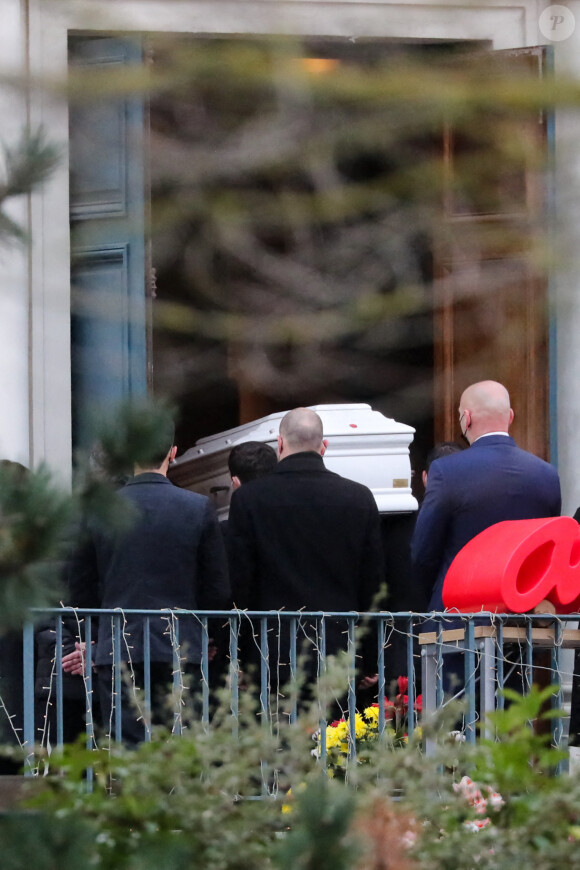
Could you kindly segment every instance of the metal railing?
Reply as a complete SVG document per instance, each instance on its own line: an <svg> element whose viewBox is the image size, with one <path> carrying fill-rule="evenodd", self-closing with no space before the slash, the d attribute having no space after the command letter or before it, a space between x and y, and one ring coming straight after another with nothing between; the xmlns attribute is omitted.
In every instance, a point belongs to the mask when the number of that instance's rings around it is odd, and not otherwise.
<svg viewBox="0 0 580 870"><path fill-rule="evenodd" d="M151 724L155 706L151 639L163 630L177 705L170 725L175 734L182 730L184 701L195 694L194 715L210 728L216 695L225 693L233 721L238 716L241 693L253 690L258 714L267 719L282 716L295 721L309 691L318 707L321 724L341 713L350 723L353 753L355 749L355 711L363 704L378 703L378 731L388 724L388 710L380 700L404 693L408 735L412 734L419 721L419 703L422 694L422 717L427 717L456 697L464 701L463 723L466 741L476 741L478 723L489 710L503 707L502 688L510 686L525 694L534 682L554 686L553 707L562 708L563 690L572 680L571 650L580 646L580 630L569 627L580 618L577 613L563 616L481 614L465 616L450 614L255 611L93 610L60 609L34 610L22 633L23 674L21 708L12 710L0 699L12 736L28 752L28 770L34 770L34 745L61 746L65 740L71 680L82 686L82 727L89 747L123 740L123 703L127 703L125 687L132 684L139 695L139 716L144 726L144 740L151 739ZM199 641L198 686L190 691L184 678L189 651L179 638L185 633L190 638L192 623ZM116 699L108 720L99 719L95 677L102 678L111 679L111 695ZM63 674L63 655L78 642L84 647L84 673L73 677ZM330 654L341 650L343 684L330 693L324 681ZM41 676L36 637L40 629L55 639L50 666ZM565 738L565 715L552 720L553 743L561 746ZM96 667L99 633L102 639L105 624L110 635L110 654L104 666L102 650ZM138 626L139 642L125 631L128 622ZM326 751L322 726L320 747L323 760ZM395 685L398 677L405 678L403 692ZM433 751L433 741L424 741L425 752ZM142 685L134 684L137 665ZM0 663L1 673L6 673L9 663Z"/></svg>

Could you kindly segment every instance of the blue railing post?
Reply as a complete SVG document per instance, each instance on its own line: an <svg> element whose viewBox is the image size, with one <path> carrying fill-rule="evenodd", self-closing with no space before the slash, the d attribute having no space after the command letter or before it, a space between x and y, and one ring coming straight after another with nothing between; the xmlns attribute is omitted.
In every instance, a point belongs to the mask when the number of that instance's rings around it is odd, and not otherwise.
<svg viewBox="0 0 580 870"><path fill-rule="evenodd" d="M115 613L112 618L113 620L113 635L114 639L113 652L113 699L114 721L114 740L119 743L122 741L122 676L121 641L121 613Z"/></svg>
<svg viewBox="0 0 580 870"><path fill-rule="evenodd" d="M268 640L268 622L267 617L262 616L259 623L260 627L259 643L260 649L260 691L259 695L260 703L260 711L263 722L267 721L269 715L270 705L269 655ZM278 703L278 697L276 697L275 702L276 710Z"/></svg>
<svg viewBox="0 0 580 870"><path fill-rule="evenodd" d="M321 757L325 771L326 770L327 760L326 730L327 724L327 706L328 700L326 694L326 681L322 681L325 688L324 696L320 704L320 682L318 682L319 722L319 728L321 736ZM327 670L326 651L326 628L324 618L321 617L318 641L319 646L318 667L319 674L325 675Z"/></svg>
<svg viewBox="0 0 580 870"><path fill-rule="evenodd" d="M95 734L93 712L94 708L93 689L93 679L92 670L93 662L92 639L92 618L89 614L85 620L85 672L83 677L85 684L86 699L85 700L85 706L86 748L90 750L94 748L95 742ZM86 772L86 777L87 791L91 792L93 787L94 773L93 768L89 767Z"/></svg>
<svg viewBox="0 0 580 870"><path fill-rule="evenodd" d="M63 691L62 646L63 642L62 623L62 617L58 616L56 620L55 662L56 678L56 736L57 746L60 750L63 745Z"/></svg>
<svg viewBox="0 0 580 870"><path fill-rule="evenodd" d="M558 711L562 711L562 691L560 669L560 653L563 637L563 629L561 621L557 620L554 625L554 644L551 650L551 668L553 676L552 683L557 687L552 697L552 708ZM561 714L558 717L551 720L552 739L554 746L560 748L563 734L563 727Z"/></svg>
<svg viewBox="0 0 580 870"><path fill-rule="evenodd" d="M442 706L444 693L443 690L443 628L441 616L438 617L436 633L437 637L435 676L435 688L436 708L438 709Z"/></svg>
<svg viewBox="0 0 580 870"><path fill-rule="evenodd" d="M180 647L180 634L179 615L174 613L172 616L173 622L172 633L173 681L173 693L174 721L172 733L177 735L181 735L183 731L183 700L182 696L183 688L183 675L181 666Z"/></svg>
<svg viewBox="0 0 580 870"><path fill-rule="evenodd" d="M410 740L415 728L415 681L413 661L414 649L413 618L407 619L406 645L406 649L408 688L407 687L408 701L408 711L407 715L408 721L408 735Z"/></svg>
<svg viewBox="0 0 580 870"><path fill-rule="evenodd" d="M230 672L231 700L230 707L233 719L233 728L234 734L238 734L239 700L239 665L238 656L239 634L239 614L236 612L229 616L230 636L229 648L230 664Z"/></svg>
<svg viewBox="0 0 580 870"><path fill-rule="evenodd" d="M290 720L293 724L296 721L298 713L298 686L297 659L297 630L298 622L296 617L290 617L289 624L290 648L289 654L291 687L292 695L291 701Z"/></svg>
<svg viewBox="0 0 580 870"><path fill-rule="evenodd" d="M34 763L35 723L34 712L34 626L31 621L27 621L23 628L23 744L27 754L24 769L25 775L33 775Z"/></svg>
<svg viewBox="0 0 580 870"><path fill-rule="evenodd" d="M381 615L377 628L378 656L377 664L378 682L378 725L379 735L384 735L385 731L385 706L384 702L386 693L385 688L385 636L386 632L385 617Z"/></svg>
<svg viewBox="0 0 580 870"><path fill-rule="evenodd" d="M200 669L201 673L202 693L202 706L201 719L204 726L209 726L209 632L208 619L205 615L201 620L202 633L201 636L201 664Z"/></svg>
<svg viewBox="0 0 580 870"><path fill-rule="evenodd" d="M356 702L355 679L356 664L355 635L355 617L348 617L348 644L347 648L348 662L348 706L350 738L349 747L349 760L356 762L357 751L356 744Z"/></svg>
<svg viewBox="0 0 580 870"><path fill-rule="evenodd" d="M151 670L150 647L150 616L145 616L143 626L143 674L144 684L143 688L144 694L144 717L145 741L150 742L151 738L152 708L151 685Z"/></svg>
<svg viewBox="0 0 580 870"><path fill-rule="evenodd" d="M555 686L552 707L561 707L560 656L561 646L578 646L578 632L564 629L565 620L575 618L570 614L548 619L546 615L483 615L494 630L486 634L475 627L482 614L465 616L463 640L448 640L455 635L444 634L445 614L382 613L364 614L328 612L186 611L187 618L198 618L201 633L203 725L210 725L211 673L209 666L209 619L229 620L230 700L234 733L238 734L240 667L246 671L247 661L239 661L240 619L259 621L260 629L255 636L261 653L259 712L265 727L271 728L274 705L268 695L275 683L268 655L278 629L284 634L283 650L289 637L289 663L293 695L283 710L293 722L297 717L298 638L302 629L316 625L316 638L305 629L304 636L311 641L310 655L318 655L318 690L321 762L324 766L327 757L325 712L328 699L325 695L326 635L329 620L340 620L346 627L344 647L347 653L348 672L341 694L346 690L351 762L356 760L356 720L357 708L355 666L359 642L359 623L377 625L376 661L379 732L385 732L384 700L387 680L394 676L390 653L392 636L406 635L403 645L408 679L408 730L411 735L418 722L415 707L419 690L414 673L414 635L421 620L429 619L436 629L430 638L419 636L425 666L422 690L427 710L432 711L444 704L443 681L450 653L463 650L465 671L464 688L467 706L466 738L475 742L477 717L476 688L486 682L486 693L481 698L483 711L504 706L501 690L508 677L503 641L525 643L517 659L524 671L523 693L531 688L536 646L551 646L550 672ZM179 611L54 609L39 611L54 618L54 657L51 717L57 745L62 745L67 700L63 692L62 653L71 620L77 619L76 637L85 639L85 668L83 677L86 694L86 747L96 747L92 692L94 687L92 667L95 653L92 647L94 619L112 622L113 656L110 674L114 705L110 726L111 740L122 741L122 700L131 703L122 681L127 657L131 655L132 641L124 631L125 616L138 614L143 620L143 666L146 721L151 717L152 668L150 643L155 619L168 616L174 623L174 685L181 689L183 664L180 658ZM28 756L25 769L28 776L35 772L34 626L31 619L23 628L23 740ZM553 744L562 745L564 731L562 718L552 721ZM181 733L181 719L176 713L175 731ZM550 630L535 631L534 626L550 624ZM427 752L430 737L424 738Z"/></svg>
<svg viewBox="0 0 580 870"><path fill-rule="evenodd" d="M473 619L469 618L467 624L465 635L465 691L467 699L467 709L465 729L466 735L466 740L471 743L476 743L476 713L475 692L476 688L475 671L475 649L474 626Z"/></svg>
<svg viewBox="0 0 580 870"><path fill-rule="evenodd" d="M504 661L504 621L502 617L499 617L499 623L497 629L497 637L496 641L497 645L496 660L497 689L496 696L496 705L498 710L503 710L505 705L505 700L503 692L505 682Z"/></svg>

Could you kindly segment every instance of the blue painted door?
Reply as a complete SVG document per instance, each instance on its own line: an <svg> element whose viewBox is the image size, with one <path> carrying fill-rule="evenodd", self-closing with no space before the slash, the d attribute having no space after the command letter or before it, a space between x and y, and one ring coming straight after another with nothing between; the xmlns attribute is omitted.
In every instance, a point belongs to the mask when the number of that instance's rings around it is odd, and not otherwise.
<svg viewBox="0 0 580 870"><path fill-rule="evenodd" d="M144 105L141 96L115 97L74 100L70 109L70 202L72 257L71 323L73 442L74 448L90 446L93 439L94 421L119 400L147 392L147 266L145 234L145 202ZM120 77L128 65L143 63L140 40L103 37L71 39L70 51L71 73L94 70L95 76L118 72Z"/></svg>

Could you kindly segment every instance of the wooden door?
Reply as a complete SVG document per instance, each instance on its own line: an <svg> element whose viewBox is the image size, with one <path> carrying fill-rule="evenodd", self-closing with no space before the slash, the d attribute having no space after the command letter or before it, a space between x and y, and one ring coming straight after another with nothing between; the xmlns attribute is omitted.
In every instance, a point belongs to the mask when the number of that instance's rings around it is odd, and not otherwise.
<svg viewBox="0 0 580 870"><path fill-rule="evenodd" d="M457 440L460 435L457 410L461 393L469 384L486 379L498 380L508 388L515 417L511 432L520 446L544 458L549 458L547 275L541 265L539 241L542 233L546 208L546 113L491 109L477 115L460 131L449 125L444 134L445 189L444 218L435 249L435 440ZM497 78L516 75L537 76L545 72L545 49L537 48L494 54Z"/></svg>

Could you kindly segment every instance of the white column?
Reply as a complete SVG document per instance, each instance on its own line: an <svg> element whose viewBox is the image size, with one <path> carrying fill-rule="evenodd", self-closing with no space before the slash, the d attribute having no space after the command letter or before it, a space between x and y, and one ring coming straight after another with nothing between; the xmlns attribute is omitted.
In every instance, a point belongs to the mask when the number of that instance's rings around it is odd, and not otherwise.
<svg viewBox="0 0 580 870"><path fill-rule="evenodd" d="M558 464L563 494L563 514L573 514L580 505L580 150L579 145L580 107L556 111L556 194L555 203L556 223L554 243L555 259L554 268L557 357L556 371L557 393ZM571 76L580 81L580 2L573 0L565 5L575 14L576 26L572 35L563 41L554 43L556 76Z"/></svg>
<svg viewBox="0 0 580 870"><path fill-rule="evenodd" d="M30 216L32 243L30 265L30 333L31 337L30 372L31 459L33 463L46 462L64 483L71 479L71 362L70 339L70 261L68 151L68 109L66 99L53 93L51 88L66 83L67 69L68 3L62 8L45 0L29 0L29 44L31 77L40 84L33 88L30 95L30 120L33 130L42 125L50 140L60 148L60 162L48 181L31 195Z"/></svg>
<svg viewBox="0 0 580 870"><path fill-rule="evenodd" d="M3 239L0 245L0 459L10 459L30 465L29 403L29 252L26 245L17 241ZM3 74L25 78L25 22L21 0L3 0L0 33L0 67ZM0 90L0 116L2 123L0 138L3 146L12 147L18 142L26 125L27 118L25 90L3 86ZM28 231L28 205L26 197L20 197L4 206L5 212L24 229ZM5 172L2 154L0 172Z"/></svg>

